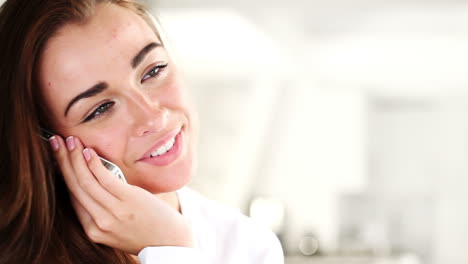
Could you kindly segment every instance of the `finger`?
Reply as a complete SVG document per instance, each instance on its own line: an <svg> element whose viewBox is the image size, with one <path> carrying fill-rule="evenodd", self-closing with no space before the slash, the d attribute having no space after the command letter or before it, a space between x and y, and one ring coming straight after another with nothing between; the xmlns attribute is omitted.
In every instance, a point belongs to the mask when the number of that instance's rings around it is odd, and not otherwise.
<svg viewBox="0 0 468 264"><path fill-rule="evenodd" d="M78 217L80 222L85 229L88 229L88 227L91 227L96 224L95 223L93 219L89 213L80 203L75 197L71 196L71 202L74 209Z"/></svg>
<svg viewBox="0 0 468 264"><path fill-rule="evenodd" d="M56 135L49 139L50 144L54 150L54 156L58 164L63 177L69 190L77 197L79 192L79 189L74 176L73 178L74 170L71 164L69 154L65 142L60 136Z"/></svg>
<svg viewBox="0 0 468 264"><path fill-rule="evenodd" d="M102 238L101 232L97 226L96 222L94 220L89 213L80 203L76 198L72 197L71 198L72 206L73 206L80 222L87 236L93 241L97 243L101 242L101 236Z"/></svg>
<svg viewBox="0 0 468 264"><path fill-rule="evenodd" d="M95 173L88 168L88 162L86 162L84 153L83 152L83 146L81 142L78 138L74 137L71 139L67 139L67 145L69 140L73 140L75 145L73 149L70 152L72 164L74 168L78 183L84 191L88 193L95 201L105 208L111 211L119 207L118 203L119 201L114 195L106 190L99 182L96 177L101 177L100 173L103 174L108 174L109 172L105 169Z"/></svg>
<svg viewBox="0 0 468 264"><path fill-rule="evenodd" d="M89 195L80 185L78 181L77 176L73 167L71 163L71 159L69 151L67 145L63 139L59 136L55 136L50 139L52 141L50 145L55 145L57 146L52 148L56 151L54 151L55 158L57 159L61 171L67 186L72 194L89 213L95 218L108 217L109 215L104 208Z"/></svg>
<svg viewBox="0 0 468 264"><path fill-rule="evenodd" d="M89 168L96 177L100 184L104 188L115 197L121 200L126 197L126 195L129 191L129 185L118 179L108 170L105 168L96 152L92 149L88 148L83 151L84 156L87 160L88 166Z"/></svg>

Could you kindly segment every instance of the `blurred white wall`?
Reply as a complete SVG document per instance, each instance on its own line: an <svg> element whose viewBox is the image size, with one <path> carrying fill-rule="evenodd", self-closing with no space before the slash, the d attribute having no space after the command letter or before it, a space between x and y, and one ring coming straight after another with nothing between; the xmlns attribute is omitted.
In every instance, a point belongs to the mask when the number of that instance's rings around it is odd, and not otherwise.
<svg viewBox="0 0 468 264"><path fill-rule="evenodd" d="M194 1L158 1L154 5L163 17L166 11L184 21L198 10L207 22L201 27L179 24L177 36L190 32L191 39L204 40L204 49L195 48L186 41L185 58L198 58L193 62L207 61L204 66L184 62L200 111L203 132L200 153L200 171L192 186L208 196L247 211L247 202L256 196L280 198L287 211L283 241L288 254L297 254L302 235L312 234L319 239L321 252L325 254L355 253L378 254L402 254L409 251L425 263L467 263L468 259L463 249L467 244L465 231L468 212L462 205L466 198L461 189L466 185L466 113L468 74L468 5L461 1L338 1L294 1L286 3L277 1ZM369 248L347 248L342 239L354 218L344 212L362 211L363 216L356 218L364 231L356 236L370 240ZM221 9L236 21L220 31L214 30L221 20L207 14ZM222 42L227 48L224 56L213 46ZM246 51L231 57L230 48Z"/></svg>
<svg viewBox="0 0 468 264"><path fill-rule="evenodd" d="M436 235L436 259L435 263L455 263L459 264L468 262L468 253L466 250L468 243L468 210L465 205L468 200L468 194L466 190L468 183L468 97L451 97L442 99L441 109L442 117L440 127L442 132L440 144L439 161L441 165L440 176L437 180L438 192L438 198Z"/></svg>

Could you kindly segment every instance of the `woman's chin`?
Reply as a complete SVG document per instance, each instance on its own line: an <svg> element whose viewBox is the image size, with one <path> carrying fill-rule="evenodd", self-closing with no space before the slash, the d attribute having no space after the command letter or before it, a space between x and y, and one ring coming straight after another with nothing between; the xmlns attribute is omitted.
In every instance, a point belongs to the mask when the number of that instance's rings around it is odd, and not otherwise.
<svg viewBox="0 0 468 264"><path fill-rule="evenodd" d="M190 162L185 166L180 166L174 167L169 170L159 171L160 172L152 171L143 171L129 175L128 174L127 181L128 183L142 188L154 194L172 192L177 190L183 187L189 183L192 178L193 172L193 166L189 166Z"/></svg>
<svg viewBox="0 0 468 264"><path fill-rule="evenodd" d="M173 192L178 190L187 185L190 181L191 177L187 177L182 179L180 176L177 180L172 180L163 182L163 183L159 182L155 183L146 183L143 185L137 185L140 187L146 190L151 193L156 194Z"/></svg>

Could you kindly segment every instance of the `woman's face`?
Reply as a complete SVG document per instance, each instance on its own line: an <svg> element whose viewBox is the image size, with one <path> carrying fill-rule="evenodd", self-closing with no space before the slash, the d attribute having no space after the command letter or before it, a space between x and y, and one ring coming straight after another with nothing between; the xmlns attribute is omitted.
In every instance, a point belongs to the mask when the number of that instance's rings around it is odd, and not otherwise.
<svg viewBox="0 0 468 264"><path fill-rule="evenodd" d="M160 193L173 191L187 184L192 175L195 143L197 131L193 108L189 102L181 76L156 35L141 17L129 10L112 4L101 4L94 15L84 24L69 24L61 28L56 36L48 41L41 59L39 76L41 89L55 132L65 137L73 135L81 139L84 145L94 149L101 156L117 164L123 171L129 183L144 188L153 193Z"/></svg>

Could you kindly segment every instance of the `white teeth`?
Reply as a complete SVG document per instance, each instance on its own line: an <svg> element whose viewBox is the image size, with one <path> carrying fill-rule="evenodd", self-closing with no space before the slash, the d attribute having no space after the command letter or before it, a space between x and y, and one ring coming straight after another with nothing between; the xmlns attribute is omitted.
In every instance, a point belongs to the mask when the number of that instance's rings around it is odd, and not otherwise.
<svg viewBox="0 0 468 264"><path fill-rule="evenodd" d="M175 138L173 138L166 142L166 144L160 147L150 155L150 157L154 157L165 154L167 152L173 148L175 142Z"/></svg>
<svg viewBox="0 0 468 264"><path fill-rule="evenodd" d="M160 155L161 155L167 152L167 150L165 146L161 146L161 147L157 149L157 153Z"/></svg>
<svg viewBox="0 0 468 264"><path fill-rule="evenodd" d="M171 149L174 143L175 142L171 140L169 141L164 145L167 150Z"/></svg>

